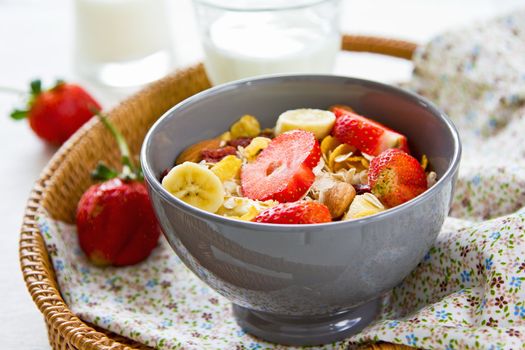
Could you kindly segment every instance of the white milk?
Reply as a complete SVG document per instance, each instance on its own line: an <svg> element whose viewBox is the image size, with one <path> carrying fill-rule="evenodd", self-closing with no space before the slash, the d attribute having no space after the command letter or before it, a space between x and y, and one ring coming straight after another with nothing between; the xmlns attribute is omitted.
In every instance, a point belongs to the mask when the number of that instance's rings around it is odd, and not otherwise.
<svg viewBox="0 0 525 350"><path fill-rule="evenodd" d="M336 55L340 48L340 35L332 31L329 24L323 22L314 14L299 16L291 16L275 15L271 13L228 13L216 20L210 27L209 33L204 41L205 61L207 72L213 84L218 84L246 77L266 74L283 73L331 73Z"/></svg>
<svg viewBox="0 0 525 350"><path fill-rule="evenodd" d="M142 80L150 80L161 76L165 73L166 65L170 63L168 57L171 43L170 32L166 12L166 0L75 0L75 48L76 62L79 70L100 80L115 80L118 86L119 81L124 85ZM153 74L157 77L147 77Z"/></svg>
<svg viewBox="0 0 525 350"><path fill-rule="evenodd" d="M131 60L147 56L165 48L169 40L169 29L164 11L165 11L164 0L76 0L76 43L79 53L87 59L100 62L111 62Z"/></svg>

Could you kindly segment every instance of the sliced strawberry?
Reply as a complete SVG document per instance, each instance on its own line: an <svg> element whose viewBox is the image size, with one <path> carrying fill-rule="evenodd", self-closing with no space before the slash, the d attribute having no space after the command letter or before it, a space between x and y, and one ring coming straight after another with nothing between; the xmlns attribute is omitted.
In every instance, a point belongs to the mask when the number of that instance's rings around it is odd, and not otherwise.
<svg viewBox="0 0 525 350"><path fill-rule="evenodd" d="M287 203L282 203L276 206L267 209L258 214L253 220L254 222L265 223L288 224L309 224L331 222L331 216L329 210L325 205L318 202L302 201Z"/></svg>
<svg viewBox="0 0 525 350"><path fill-rule="evenodd" d="M267 200L272 199L281 202L291 202L302 198L316 179L311 169L316 166L320 159L320 150L319 145L313 133L301 130L294 130L282 134L271 141L268 147L261 152L255 161L244 165L241 172L241 185L244 196L258 200Z"/></svg>
<svg viewBox="0 0 525 350"><path fill-rule="evenodd" d="M372 193L380 199L382 203L390 207L394 207L403 203L419 195L427 189L427 181L425 173L418 160L401 150L397 149L388 149L375 158L371 161L368 176L368 181L371 187Z"/></svg>
<svg viewBox="0 0 525 350"><path fill-rule="evenodd" d="M371 155L376 156L386 149L393 148L398 148L409 153L407 138L403 135L377 122L361 116L350 111L335 107L334 112L337 118L332 132L333 136L341 141L357 148L363 152Z"/></svg>

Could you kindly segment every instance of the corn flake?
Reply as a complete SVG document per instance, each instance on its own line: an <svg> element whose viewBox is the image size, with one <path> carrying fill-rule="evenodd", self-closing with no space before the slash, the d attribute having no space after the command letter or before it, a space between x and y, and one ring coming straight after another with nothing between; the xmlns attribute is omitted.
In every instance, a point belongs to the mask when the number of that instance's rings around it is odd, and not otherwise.
<svg viewBox="0 0 525 350"><path fill-rule="evenodd" d="M226 131L228 132L225 132L219 136L220 140L222 141L226 141L226 142L231 140L231 135L230 131Z"/></svg>
<svg viewBox="0 0 525 350"><path fill-rule="evenodd" d="M230 131L230 135L232 139L235 139L243 137L247 137L252 138L258 136L260 133L260 125L258 121L254 116L248 115L244 115L235 123L231 126Z"/></svg>
<svg viewBox="0 0 525 350"><path fill-rule="evenodd" d="M343 220L347 220L359 218L372 215L380 212L386 209L376 196L370 193L364 193L366 194L356 196L350 205L348 212L345 215Z"/></svg>
<svg viewBox="0 0 525 350"><path fill-rule="evenodd" d="M424 154L423 153L421 160L421 168L422 166L423 170L427 170L426 169L428 165L428 159L426 155Z"/></svg>
<svg viewBox="0 0 525 350"><path fill-rule="evenodd" d="M217 175L221 181L225 181L238 178L239 177L242 164L242 160L237 157L233 155L228 155L220 161L211 167L211 171Z"/></svg>
<svg viewBox="0 0 525 350"><path fill-rule="evenodd" d="M231 218L239 220L250 221L258 215L260 211L274 206L278 204L278 202L272 201L266 201L264 202L252 200L244 197L227 197L222 206L218 209L217 214L225 216Z"/></svg>
<svg viewBox="0 0 525 350"><path fill-rule="evenodd" d="M322 139L320 146L321 152L327 163L330 154L335 148L341 144L336 138L330 135L329 135Z"/></svg>
<svg viewBox="0 0 525 350"><path fill-rule="evenodd" d="M246 148L244 148L243 154L246 159L250 162L256 159L259 153L269 145L271 141L271 139L264 137L255 137Z"/></svg>
<svg viewBox="0 0 525 350"><path fill-rule="evenodd" d="M369 161L365 157L361 155L354 155L355 150L356 151L355 147L345 144L341 144L334 149L330 154L328 158L328 166L329 170L333 172L337 172L342 169L348 169L355 168L357 172L368 169L369 165Z"/></svg>
<svg viewBox="0 0 525 350"><path fill-rule="evenodd" d="M329 153L328 160L328 166L331 170L336 171L334 170L336 162L336 159L341 159L345 157L347 158L352 155L355 150L355 148L346 144L340 144L334 149Z"/></svg>

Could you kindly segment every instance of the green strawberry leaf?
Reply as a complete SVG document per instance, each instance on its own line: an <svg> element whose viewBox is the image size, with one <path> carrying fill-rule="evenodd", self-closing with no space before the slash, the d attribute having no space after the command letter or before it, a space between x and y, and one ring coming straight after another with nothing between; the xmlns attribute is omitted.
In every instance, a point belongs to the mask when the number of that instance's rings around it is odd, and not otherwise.
<svg viewBox="0 0 525 350"><path fill-rule="evenodd" d="M20 120L26 118L28 115L28 111L26 110L15 109L10 113L10 117L15 120Z"/></svg>
<svg viewBox="0 0 525 350"><path fill-rule="evenodd" d="M115 178L119 175L119 173L113 169L109 168L109 167L102 163L99 163L95 169L91 174L91 176L94 180L103 181L109 180Z"/></svg>

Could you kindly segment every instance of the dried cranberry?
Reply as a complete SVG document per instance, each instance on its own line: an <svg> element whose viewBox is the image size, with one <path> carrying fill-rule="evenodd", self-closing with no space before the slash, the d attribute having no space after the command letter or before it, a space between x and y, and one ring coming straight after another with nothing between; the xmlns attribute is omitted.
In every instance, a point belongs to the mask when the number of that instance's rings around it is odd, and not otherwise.
<svg viewBox="0 0 525 350"><path fill-rule="evenodd" d="M228 145L236 148L239 146L246 147L251 143L252 139L253 138L236 138L238 139L234 139L227 142Z"/></svg>
<svg viewBox="0 0 525 350"><path fill-rule="evenodd" d="M163 178L169 173L170 169L165 169L160 175L160 180L162 183Z"/></svg>
<svg viewBox="0 0 525 350"><path fill-rule="evenodd" d="M359 195L366 193L370 193L371 191L371 189L369 185L367 184L353 184L355 191L356 189L356 194Z"/></svg>
<svg viewBox="0 0 525 350"><path fill-rule="evenodd" d="M225 147L213 149L206 149L202 150L202 159L210 163L216 163L223 159L225 157L229 155L235 155L236 153L236 148L231 146L225 146Z"/></svg>

